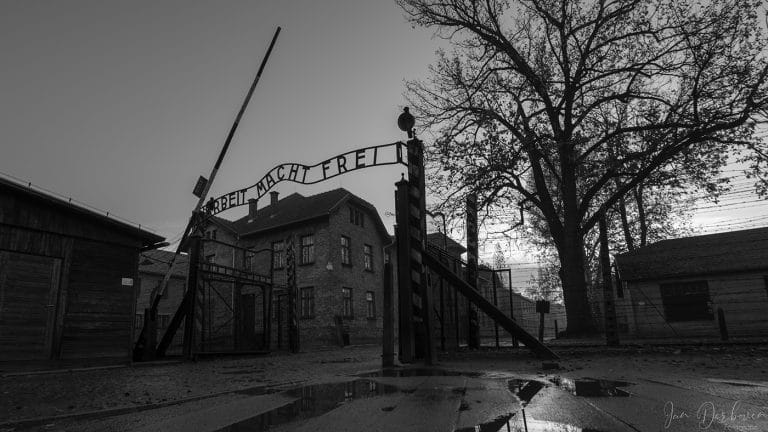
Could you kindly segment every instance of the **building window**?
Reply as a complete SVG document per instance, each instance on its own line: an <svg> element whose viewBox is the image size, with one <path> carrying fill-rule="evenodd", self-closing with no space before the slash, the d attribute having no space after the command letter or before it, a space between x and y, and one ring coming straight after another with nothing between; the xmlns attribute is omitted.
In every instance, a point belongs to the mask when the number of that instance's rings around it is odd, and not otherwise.
<svg viewBox="0 0 768 432"><path fill-rule="evenodd" d="M364 213L360 210L352 206L349 207L350 215L350 223L352 223L361 227L364 227Z"/></svg>
<svg viewBox="0 0 768 432"><path fill-rule="evenodd" d="M300 317L305 319L314 318L315 310L314 287L305 287L300 289Z"/></svg>
<svg viewBox="0 0 768 432"><path fill-rule="evenodd" d="M341 263L345 265L351 265L350 251L351 247L351 242L350 238L342 235L341 238Z"/></svg>
<svg viewBox="0 0 768 432"><path fill-rule="evenodd" d="M353 318L352 297L352 288L346 288L342 288L342 309L343 307L342 313L343 317L348 318Z"/></svg>
<svg viewBox="0 0 768 432"><path fill-rule="evenodd" d="M140 313L136 313L135 316L135 327L136 329L140 329L143 327L144 315Z"/></svg>
<svg viewBox="0 0 768 432"><path fill-rule="evenodd" d="M302 236L300 240L300 264L309 264L315 261L314 235L310 234L311 235Z"/></svg>
<svg viewBox="0 0 768 432"><path fill-rule="evenodd" d="M364 244L364 269L368 271L373 271L373 250L371 245Z"/></svg>
<svg viewBox="0 0 768 432"><path fill-rule="evenodd" d="M384 263L387 264L391 262L391 253L388 251L386 251L384 257Z"/></svg>
<svg viewBox="0 0 768 432"><path fill-rule="evenodd" d="M215 263L215 254L210 254L205 256L205 262L210 264Z"/></svg>
<svg viewBox="0 0 768 432"><path fill-rule="evenodd" d="M366 315L368 319L374 319L376 315L375 313L375 309L374 292L370 291L366 291L366 297L367 313Z"/></svg>
<svg viewBox="0 0 768 432"><path fill-rule="evenodd" d="M251 271L251 272L255 271L255 255L252 247L245 252L245 261L244 265L246 271Z"/></svg>
<svg viewBox="0 0 768 432"><path fill-rule="evenodd" d="M284 268L285 263L284 242L282 241L277 241L272 243L273 259L273 269L280 269Z"/></svg>
<svg viewBox="0 0 768 432"><path fill-rule="evenodd" d="M167 328L169 324L170 319L170 315L168 314L158 314L158 318L157 325L158 328Z"/></svg>
<svg viewBox="0 0 768 432"><path fill-rule="evenodd" d="M691 282L682 282L665 284L661 284L660 288L664 310L667 321L672 322L706 320L713 320L714 317L710 300L707 281L693 281Z"/></svg>

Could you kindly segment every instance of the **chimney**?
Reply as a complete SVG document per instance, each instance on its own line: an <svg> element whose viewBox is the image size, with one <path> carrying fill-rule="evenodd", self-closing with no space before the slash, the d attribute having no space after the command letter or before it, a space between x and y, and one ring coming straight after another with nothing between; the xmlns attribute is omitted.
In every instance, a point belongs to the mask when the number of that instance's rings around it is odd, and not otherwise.
<svg viewBox="0 0 768 432"><path fill-rule="evenodd" d="M248 223L253 222L254 219L255 221L257 211L258 209L258 203L257 199L251 198L248 201Z"/></svg>
<svg viewBox="0 0 768 432"><path fill-rule="evenodd" d="M278 194L280 194L276 191L272 191L271 193L270 191L270 205L274 205L277 204L278 200Z"/></svg>

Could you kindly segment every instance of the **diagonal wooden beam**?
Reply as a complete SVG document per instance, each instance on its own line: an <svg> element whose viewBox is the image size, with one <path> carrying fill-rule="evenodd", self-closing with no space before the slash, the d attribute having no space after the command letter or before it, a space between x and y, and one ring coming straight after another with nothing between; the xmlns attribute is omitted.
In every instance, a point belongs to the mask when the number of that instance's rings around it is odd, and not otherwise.
<svg viewBox="0 0 768 432"><path fill-rule="evenodd" d="M423 263L444 278L450 283L457 287L458 291L479 308L503 328L515 337L540 358L553 359L559 358L556 354L530 334L496 307L469 284L443 264L431 251L423 250L422 255Z"/></svg>

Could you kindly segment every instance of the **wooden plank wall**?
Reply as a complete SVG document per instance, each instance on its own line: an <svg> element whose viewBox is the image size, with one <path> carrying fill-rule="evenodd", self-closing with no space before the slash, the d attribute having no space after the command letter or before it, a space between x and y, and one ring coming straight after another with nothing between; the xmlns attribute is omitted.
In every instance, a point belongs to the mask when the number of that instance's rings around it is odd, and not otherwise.
<svg viewBox="0 0 768 432"><path fill-rule="evenodd" d="M61 259L4 251L0 251L0 360L47 360L51 352L53 322L55 318L55 304L58 291Z"/></svg>
<svg viewBox="0 0 768 432"><path fill-rule="evenodd" d="M110 357L122 357L129 358L128 344L130 340L133 321L134 287L121 285L122 278L134 277L136 270L131 268L136 258L136 250L105 245L95 242L79 240L75 244L70 272L63 332L61 354L63 359Z"/></svg>
<svg viewBox="0 0 768 432"><path fill-rule="evenodd" d="M14 304L12 309L0 308L0 339L23 345L13 357L9 353L0 360L45 359L74 359L113 358L129 361L136 292L134 287L121 285L123 277L138 280L138 253L142 240L110 224L48 202L13 191L0 189L0 248L6 261L11 257L18 258L18 274L6 271L0 277L6 278L10 275L16 285L1 281L4 295ZM2 327L17 318L32 325L25 329L13 323L13 329ZM48 274L48 283L44 288L42 272ZM52 309L53 313L46 313L44 317L38 311ZM52 278L53 272L61 276ZM40 338L43 326L45 334Z"/></svg>
<svg viewBox="0 0 768 432"><path fill-rule="evenodd" d="M719 338L720 334L717 318L717 309L722 308L725 314L728 331L731 336L763 336L768 330L768 295L763 273L739 273L731 275L704 276L697 278L678 279L682 281L707 280L714 317L710 320L666 322L663 302L660 293L660 284L677 281L675 280L633 282L628 283L631 292L632 308L624 310L634 316L635 327L629 336L646 337L706 337Z"/></svg>

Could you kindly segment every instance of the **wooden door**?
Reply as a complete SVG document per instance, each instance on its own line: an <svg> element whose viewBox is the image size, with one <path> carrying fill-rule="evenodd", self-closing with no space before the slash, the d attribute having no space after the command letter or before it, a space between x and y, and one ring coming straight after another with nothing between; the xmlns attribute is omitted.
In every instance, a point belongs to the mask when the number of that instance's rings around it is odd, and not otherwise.
<svg viewBox="0 0 768 432"><path fill-rule="evenodd" d="M255 350L257 343L255 329L256 320L255 301L255 294L242 294L241 299L242 316L241 323L242 349L247 350Z"/></svg>
<svg viewBox="0 0 768 432"><path fill-rule="evenodd" d="M61 260L56 258L4 251L0 251L0 360L46 360L52 358L53 337L58 306L58 297Z"/></svg>

